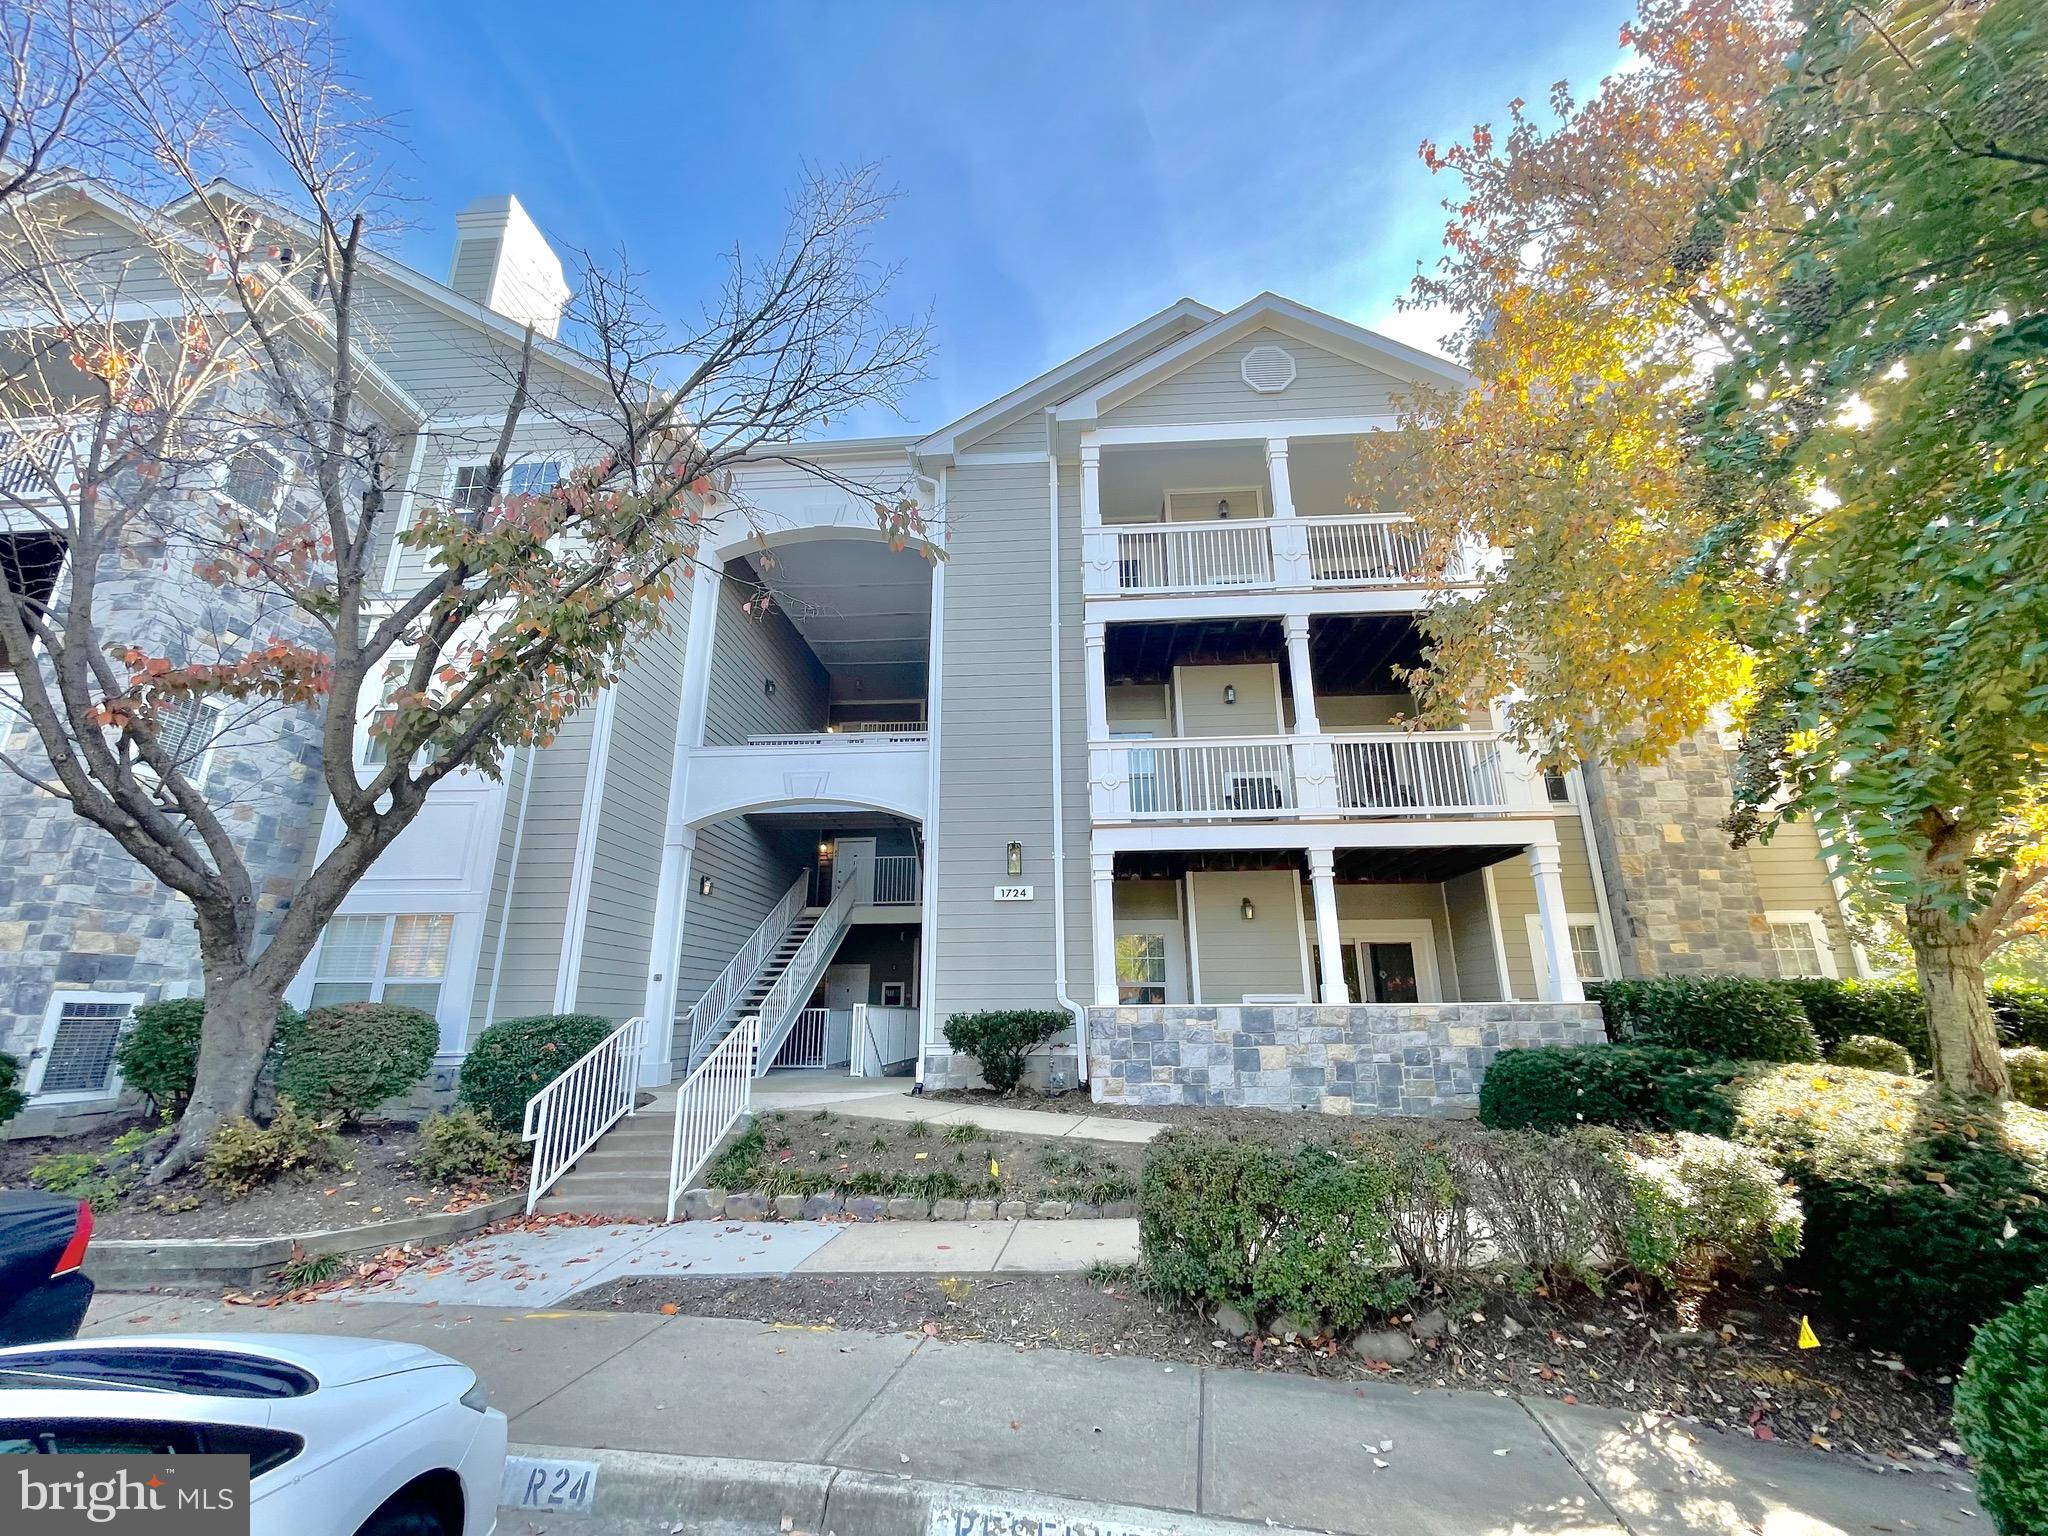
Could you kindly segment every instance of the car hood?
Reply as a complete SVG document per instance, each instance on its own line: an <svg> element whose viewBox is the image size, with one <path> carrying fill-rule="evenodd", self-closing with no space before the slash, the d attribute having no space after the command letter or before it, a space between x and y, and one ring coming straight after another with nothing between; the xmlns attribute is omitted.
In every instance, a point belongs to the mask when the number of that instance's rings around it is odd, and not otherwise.
<svg viewBox="0 0 2048 1536"><path fill-rule="evenodd" d="M199 1348L219 1349L279 1360L300 1367L312 1375L322 1388L345 1386L422 1369L459 1366L459 1362L421 1345L368 1338L302 1334L196 1333L82 1338L65 1347L78 1347L103 1342L125 1350Z"/></svg>

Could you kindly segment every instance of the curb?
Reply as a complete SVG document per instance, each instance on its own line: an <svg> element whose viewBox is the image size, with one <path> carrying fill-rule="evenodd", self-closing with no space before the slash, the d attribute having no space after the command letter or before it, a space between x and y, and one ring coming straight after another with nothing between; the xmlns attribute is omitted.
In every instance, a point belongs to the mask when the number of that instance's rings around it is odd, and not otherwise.
<svg viewBox="0 0 2048 1536"><path fill-rule="evenodd" d="M1097 1204L1047 1200L943 1199L931 1202L912 1197L817 1195L771 1195L758 1191L728 1191L704 1186L686 1190L677 1204L677 1220L769 1221L782 1220L827 1220L842 1216L857 1222L892 1220L925 1221L968 1221L1129 1219L1139 1214L1136 1200Z"/></svg>
<svg viewBox="0 0 2048 1536"><path fill-rule="evenodd" d="M89 1245L83 1270L101 1291L146 1290L162 1287L249 1287L260 1283L288 1259L295 1242L307 1256L371 1254L397 1244L420 1242L439 1243L467 1236L524 1209L524 1195L513 1194L455 1213L429 1213L356 1226L261 1238L123 1239L96 1240Z"/></svg>
<svg viewBox="0 0 2048 1536"><path fill-rule="evenodd" d="M794 1536L903 1536L910 1532L966 1536L1013 1529L1055 1536L1200 1536L1309 1536L1298 1528L1211 1518L1186 1512L1085 1501L1027 1491L927 1480L828 1465L512 1444L508 1454L554 1461L596 1462L593 1506L586 1512L500 1507L500 1530L516 1530L539 1515L556 1536L581 1531L659 1536L754 1536L779 1529Z"/></svg>

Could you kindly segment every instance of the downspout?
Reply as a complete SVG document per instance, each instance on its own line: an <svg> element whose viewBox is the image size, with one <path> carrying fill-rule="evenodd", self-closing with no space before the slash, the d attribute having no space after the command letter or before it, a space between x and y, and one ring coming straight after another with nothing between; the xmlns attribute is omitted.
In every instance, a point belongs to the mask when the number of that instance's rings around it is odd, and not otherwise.
<svg viewBox="0 0 2048 1536"><path fill-rule="evenodd" d="M1077 1084L1088 1082L1087 1011L1067 994L1066 952L1067 946L1064 879L1063 752L1060 634L1061 626L1060 586L1062 576L1055 417L1055 406L1045 411L1049 509L1049 627L1051 726L1050 740L1054 938L1054 981L1056 1002L1072 1015L1075 1022Z"/></svg>
<svg viewBox="0 0 2048 1536"><path fill-rule="evenodd" d="M923 828L923 877L918 986L917 1051L913 1094L922 1094L925 1088L927 1047L937 993L937 860L940 793L944 622L944 559L934 564L926 700L928 751L926 819ZM948 487L944 466L936 480L918 470L913 456L913 479L928 489L937 529L943 537Z"/></svg>

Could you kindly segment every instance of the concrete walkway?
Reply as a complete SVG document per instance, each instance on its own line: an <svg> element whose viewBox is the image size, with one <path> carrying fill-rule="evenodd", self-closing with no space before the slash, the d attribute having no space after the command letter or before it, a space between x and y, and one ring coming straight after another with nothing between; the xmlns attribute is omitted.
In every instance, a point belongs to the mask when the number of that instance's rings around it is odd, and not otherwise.
<svg viewBox="0 0 2048 1536"><path fill-rule="evenodd" d="M688 1317L347 1301L263 1310L188 1299L108 1297L94 1302L87 1334L194 1331L361 1333L425 1344L471 1364L510 1419L514 1450L598 1460L597 1500L589 1518L502 1516L502 1532L820 1531L995 1530L997 1525L848 1511L828 1524L817 1517L827 1490L951 1485L953 1503L1027 1515L1060 1498L1120 1508L1116 1531L1161 1536L1174 1529L1215 1529L1182 1516L1370 1536L1864 1536L1882 1532L1990 1531L1956 1472L1878 1473L1841 1459L1603 1410L1377 1383L1356 1384L1046 1350Z"/></svg>
<svg viewBox="0 0 2048 1536"><path fill-rule="evenodd" d="M1096 1263L1129 1263L1138 1258L1137 1222L1107 1219L1074 1221L725 1223L712 1221L569 1226L501 1233L453 1244L435 1259L382 1284L323 1294L320 1305L369 1300L442 1306L549 1307L583 1290L621 1278L774 1276L792 1273L902 1273L1081 1272Z"/></svg>
<svg viewBox="0 0 2048 1536"><path fill-rule="evenodd" d="M752 1091L755 1113L824 1109L848 1117L904 1121L921 1119L939 1126L968 1120L987 1129L1027 1135L1125 1143L1147 1143L1168 1128L1165 1123L1090 1114L1073 1114L927 1099L912 1093L909 1078L855 1079L840 1073L813 1071L777 1071L757 1080Z"/></svg>

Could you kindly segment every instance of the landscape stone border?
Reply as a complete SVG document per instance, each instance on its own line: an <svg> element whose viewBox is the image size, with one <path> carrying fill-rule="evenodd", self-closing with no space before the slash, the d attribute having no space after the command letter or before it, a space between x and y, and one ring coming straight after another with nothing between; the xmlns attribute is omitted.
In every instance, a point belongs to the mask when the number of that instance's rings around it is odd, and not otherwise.
<svg viewBox="0 0 2048 1536"><path fill-rule="evenodd" d="M677 1220L763 1221L768 1220L828 1220L847 1218L856 1221L902 1220L915 1221L1073 1220L1134 1218L1139 1212L1135 1200L1098 1204L1045 1200L942 1199L934 1201L898 1196L817 1194L806 1196L790 1194L771 1196L759 1191L729 1191L698 1186L685 1191L677 1209Z"/></svg>
<svg viewBox="0 0 2048 1536"><path fill-rule="evenodd" d="M510 1194L456 1213L434 1212L349 1227L257 1238L109 1239L90 1243L83 1268L99 1289L107 1291L146 1290L167 1287L251 1287L264 1282L290 1258L295 1243L306 1256L373 1254L393 1245L422 1242L436 1244L470 1236L497 1221L521 1213L525 1200L524 1194Z"/></svg>

